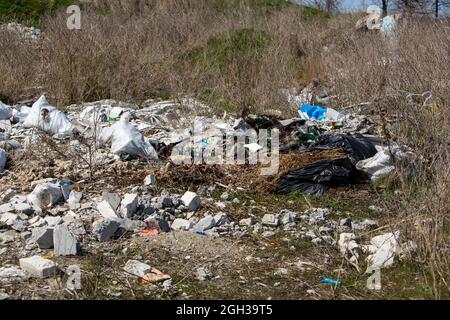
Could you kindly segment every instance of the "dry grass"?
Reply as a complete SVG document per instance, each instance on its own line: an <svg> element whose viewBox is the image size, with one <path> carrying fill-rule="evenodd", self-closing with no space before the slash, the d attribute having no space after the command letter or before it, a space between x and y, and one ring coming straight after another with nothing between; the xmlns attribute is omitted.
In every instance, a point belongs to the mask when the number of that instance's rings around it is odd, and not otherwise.
<svg viewBox="0 0 450 320"><path fill-rule="evenodd" d="M58 105L109 98L137 102L153 97L193 95L221 110L240 112L250 106L252 111L261 113L269 109L280 109L287 118L297 111L290 107L280 88L300 88L314 79L324 83L340 98L331 103L336 108L369 101L368 112L379 114L383 119L396 119L395 124L386 124L386 137L392 142L409 145L418 155L414 176L409 174L411 168L399 162L398 173L385 193L385 207L392 217L392 228L403 228L406 236L418 243L418 258L436 298L442 297L449 288L449 240L450 124L450 65L449 61L450 43L449 22L405 20L392 39L377 34L359 33L352 30L357 17L350 15L342 15L330 18L308 16L302 9L280 5L275 7L255 6L255 1L151 0L135 2L131 7L122 1L111 4L104 2L100 8L84 7L81 31L70 31L65 28L66 16L63 12L43 21L44 40L36 44L21 40L5 32L0 32L0 98L11 102L45 93Z"/></svg>

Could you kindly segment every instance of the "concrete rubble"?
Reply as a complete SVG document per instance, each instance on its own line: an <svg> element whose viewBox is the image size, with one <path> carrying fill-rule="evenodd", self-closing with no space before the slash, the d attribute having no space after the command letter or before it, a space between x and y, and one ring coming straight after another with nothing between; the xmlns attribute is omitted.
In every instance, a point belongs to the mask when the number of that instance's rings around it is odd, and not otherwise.
<svg viewBox="0 0 450 320"><path fill-rule="evenodd" d="M39 256L32 256L32 257L20 259L19 262L21 268L26 272L35 277L42 278L46 278L51 277L56 275L57 268L56 264L52 261L43 258Z"/></svg>

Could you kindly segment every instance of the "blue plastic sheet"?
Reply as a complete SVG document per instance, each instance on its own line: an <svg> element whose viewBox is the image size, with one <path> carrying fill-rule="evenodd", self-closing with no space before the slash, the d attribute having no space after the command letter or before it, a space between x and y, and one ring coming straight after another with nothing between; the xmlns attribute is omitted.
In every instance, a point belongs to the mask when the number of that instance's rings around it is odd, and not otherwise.
<svg viewBox="0 0 450 320"><path fill-rule="evenodd" d="M301 112L306 113L309 118L312 118L322 121L326 119L326 116L327 108L324 108L317 106L305 104L303 104L300 109Z"/></svg>

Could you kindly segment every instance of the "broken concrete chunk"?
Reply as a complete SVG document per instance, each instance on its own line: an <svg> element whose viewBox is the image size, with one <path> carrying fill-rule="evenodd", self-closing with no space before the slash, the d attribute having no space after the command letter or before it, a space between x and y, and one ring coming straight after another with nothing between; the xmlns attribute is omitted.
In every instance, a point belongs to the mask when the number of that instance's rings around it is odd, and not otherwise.
<svg viewBox="0 0 450 320"><path fill-rule="evenodd" d="M54 217L50 216L48 216L43 219L47 222L48 226L53 227L62 223L63 219L62 218L58 216Z"/></svg>
<svg viewBox="0 0 450 320"><path fill-rule="evenodd" d="M188 191L188 192L185 193L181 198L182 203L190 210L188 211L195 211L200 208L201 204L201 199L196 193Z"/></svg>
<svg viewBox="0 0 450 320"><path fill-rule="evenodd" d="M138 195L136 194L125 194L125 195L121 203L121 209L122 217L127 218L132 218L136 211L138 207Z"/></svg>
<svg viewBox="0 0 450 320"><path fill-rule="evenodd" d="M72 190L67 201L69 205L70 209L75 210L80 208L81 206L80 202L82 198L83 194L80 192L73 190Z"/></svg>
<svg viewBox="0 0 450 320"><path fill-rule="evenodd" d="M19 263L21 268L33 276L41 278L45 278L53 276L56 274L56 264L52 261L43 258L39 256L34 256L32 257L19 259Z"/></svg>
<svg viewBox="0 0 450 320"><path fill-rule="evenodd" d="M128 260L128 261L125 266L124 269L127 273L134 275L141 278L145 276L146 274L150 273L152 269L150 265L141 262L136 260Z"/></svg>
<svg viewBox="0 0 450 320"><path fill-rule="evenodd" d="M194 229L198 231L204 231L208 230L212 228L216 225L216 222L213 216L209 215L200 220L195 226Z"/></svg>
<svg viewBox="0 0 450 320"><path fill-rule="evenodd" d="M35 211L33 207L30 205L26 203L18 203L13 205L16 213L20 214L21 213L25 214L29 216L34 214Z"/></svg>
<svg viewBox="0 0 450 320"><path fill-rule="evenodd" d="M101 219L94 222L92 232L100 242L105 242L111 239L119 228L120 227L120 223L116 220L108 219Z"/></svg>
<svg viewBox="0 0 450 320"><path fill-rule="evenodd" d="M147 186L151 186L156 187L157 183L156 178L156 176L152 174L153 175L149 175L145 177L144 181L144 185Z"/></svg>
<svg viewBox="0 0 450 320"><path fill-rule="evenodd" d="M121 198L120 197L117 193L103 192L102 195L103 200L109 203L111 207L112 207L114 211L117 211L121 202Z"/></svg>
<svg viewBox="0 0 450 320"><path fill-rule="evenodd" d="M5 150L1 148L0 149L0 174L3 171L6 165L7 159L7 155Z"/></svg>
<svg viewBox="0 0 450 320"><path fill-rule="evenodd" d="M8 213L9 212L11 213L15 211L15 209L13 205L9 203L5 203L7 204L0 205L0 214Z"/></svg>
<svg viewBox="0 0 450 320"><path fill-rule="evenodd" d="M183 219L175 219L171 227L174 230L178 230L187 231L192 228L192 224L190 221Z"/></svg>
<svg viewBox="0 0 450 320"><path fill-rule="evenodd" d="M19 219L18 215L10 212L7 212L0 215L0 222L2 222L9 226L10 226L15 223Z"/></svg>
<svg viewBox="0 0 450 320"><path fill-rule="evenodd" d="M49 249L53 248L53 232L54 232L53 228L47 227L39 227L41 228L36 228L32 230L32 235L29 242L34 243L38 245L40 249Z"/></svg>
<svg viewBox="0 0 450 320"><path fill-rule="evenodd" d="M119 217L116 213L116 211L111 205L108 201L104 200L97 205L97 209L102 216L107 219L111 219L114 220L114 219L118 220L120 218Z"/></svg>
<svg viewBox="0 0 450 320"><path fill-rule="evenodd" d="M54 229L53 237L54 239L54 256L73 256L77 255L78 249L78 244L76 239L72 233L71 233L66 225L57 225Z"/></svg>
<svg viewBox="0 0 450 320"><path fill-rule="evenodd" d="M287 210L282 210L279 214L283 216L282 217L281 221L283 225L287 225L291 223L295 223L297 219L297 214L298 213Z"/></svg>
<svg viewBox="0 0 450 320"><path fill-rule="evenodd" d="M60 186L57 184L48 183L44 183L36 186L31 194L28 195L27 199L29 203L40 208L48 207L54 205L60 201L63 197Z"/></svg>
<svg viewBox="0 0 450 320"><path fill-rule="evenodd" d="M266 214L263 216L262 223L262 224L268 226L273 227L277 227L279 224L279 219L273 214Z"/></svg>
<svg viewBox="0 0 450 320"><path fill-rule="evenodd" d="M256 223L256 219L254 217L250 217L248 218L242 219L239 221L239 225L242 226L249 226L247 227L254 225Z"/></svg>

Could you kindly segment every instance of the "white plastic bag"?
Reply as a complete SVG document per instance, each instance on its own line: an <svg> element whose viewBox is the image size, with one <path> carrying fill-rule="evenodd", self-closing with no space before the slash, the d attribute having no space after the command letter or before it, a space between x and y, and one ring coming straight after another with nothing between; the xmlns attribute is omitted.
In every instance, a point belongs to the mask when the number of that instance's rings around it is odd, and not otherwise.
<svg viewBox="0 0 450 320"><path fill-rule="evenodd" d="M7 120L11 118L13 114L12 113L12 108L9 106L5 104L3 104L0 100L0 120Z"/></svg>
<svg viewBox="0 0 450 320"><path fill-rule="evenodd" d="M371 176L371 181L376 181L381 178L388 176L395 170L395 167L392 160L391 151L396 160L411 159L415 156L412 152L404 152L397 146L393 146L390 152L388 147L385 147L372 157L358 162L356 166L357 169L366 173Z"/></svg>
<svg viewBox="0 0 450 320"><path fill-rule="evenodd" d="M7 158L7 156L5 150L4 150L0 148L0 172L2 172L6 164Z"/></svg>
<svg viewBox="0 0 450 320"><path fill-rule="evenodd" d="M35 127L39 128L45 131L51 132L54 134L60 134L62 135L71 133L73 128L71 123L68 119L65 114L55 108L56 107L51 106L44 96L41 96L39 100L34 103L24 121L23 126L28 128ZM42 112L45 108L48 112L48 115L45 120L42 115Z"/></svg>
<svg viewBox="0 0 450 320"><path fill-rule="evenodd" d="M111 152L118 155L125 154L134 155L152 159L158 159L158 155L156 151L150 143L144 140L144 138L137 128L132 125L129 121L130 117L129 113L125 113L121 118L119 122L110 127L104 128L100 136L100 142L105 143L111 141Z"/></svg>
<svg viewBox="0 0 450 320"><path fill-rule="evenodd" d="M43 183L36 186L32 193L27 196L27 201L31 204L37 206L41 208L47 207L55 204L62 199L63 195L59 184L49 183Z"/></svg>

